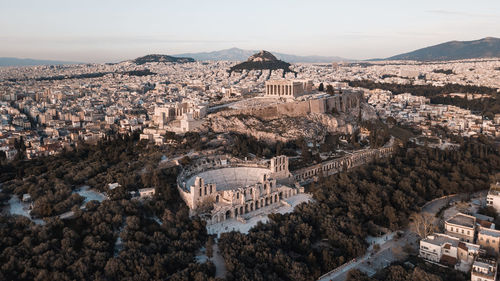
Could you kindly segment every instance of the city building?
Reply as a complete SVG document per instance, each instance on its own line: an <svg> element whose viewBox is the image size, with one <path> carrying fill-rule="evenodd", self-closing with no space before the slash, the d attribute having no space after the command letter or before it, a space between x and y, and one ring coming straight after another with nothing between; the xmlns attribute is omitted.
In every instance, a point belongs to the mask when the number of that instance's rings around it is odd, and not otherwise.
<svg viewBox="0 0 500 281"><path fill-rule="evenodd" d="M446 234L436 233L428 236L420 241L419 257L435 262L454 267L459 270L468 271L474 259L480 253L480 246L474 244L461 241L460 239Z"/></svg>
<svg viewBox="0 0 500 281"><path fill-rule="evenodd" d="M492 207L498 212L500 212L500 183L498 182L494 183L496 184L491 184L490 189L487 195L487 206L491 206Z"/></svg>
<svg viewBox="0 0 500 281"><path fill-rule="evenodd" d="M475 262L473 263L471 273L471 281L496 281L497 271L497 263L494 259L477 258Z"/></svg>
<svg viewBox="0 0 500 281"><path fill-rule="evenodd" d="M473 243L474 242L476 222L476 217L460 213L456 214L456 215L445 221L445 234L459 238L462 241Z"/></svg>
<svg viewBox="0 0 500 281"><path fill-rule="evenodd" d="M285 79L281 80L271 80L265 82L265 97L272 97L289 99L293 99L305 94L312 93L312 85L313 85L311 80L305 80L301 81L297 80L290 80Z"/></svg>
<svg viewBox="0 0 500 281"><path fill-rule="evenodd" d="M155 188L143 188L138 190L139 196L141 198L150 198L154 196L155 192Z"/></svg>
<svg viewBox="0 0 500 281"><path fill-rule="evenodd" d="M479 228L477 236L477 244L478 244L488 252L489 254L500 255L500 230L496 230L493 228L488 228L480 226L479 227Z"/></svg>

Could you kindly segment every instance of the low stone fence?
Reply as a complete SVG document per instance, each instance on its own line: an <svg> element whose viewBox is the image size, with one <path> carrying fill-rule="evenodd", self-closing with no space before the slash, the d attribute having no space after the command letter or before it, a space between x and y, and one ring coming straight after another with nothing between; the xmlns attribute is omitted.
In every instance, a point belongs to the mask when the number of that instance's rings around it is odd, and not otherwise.
<svg viewBox="0 0 500 281"><path fill-rule="evenodd" d="M357 152L351 155L345 156L337 159L325 161L321 163L317 164L304 168L299 169L292 172L293 176L297 181L304 182L308 180L313 179L321 175L328 176L350 168L352 168L370 162L374 159L388 156L393 153L393 147L384 147L377 149L369 149Z"/></svg>

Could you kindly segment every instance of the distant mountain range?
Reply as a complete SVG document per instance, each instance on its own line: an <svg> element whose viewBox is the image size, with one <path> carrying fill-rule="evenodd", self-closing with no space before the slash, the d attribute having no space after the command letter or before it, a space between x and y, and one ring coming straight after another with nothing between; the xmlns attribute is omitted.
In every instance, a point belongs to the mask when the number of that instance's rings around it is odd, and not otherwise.
<svg viewBox="0 0 500 281"><path fill-rule="evenodd" d="M24 58L2 57L0 57L0 66L23 66L44 65L59 65L78 64L82 64L79 62L58 61L56 60L43 60Z"/></svg>
<svg viewBox="0 0 500 281"><path fill-rule="evenodd" d="M183 63L192 62L196 61L193 58L189 57L182 57L156 54L150 54L152 55L148 55L134 59L134 60L131 61L137 64L137 65L141 65L145 63L152 62L166 62Z"/></svg>
<svg viewBox="0 0 500 281"><path fill-rule="evenodd" d="M467 41L452 41L420 49L410 52L393 56L385 59L371 59L374 60L406 60L429 61L452 60L486 58L500 58L500 38L488 37L479 40ZM176 62L180 63L198 61L243 61L259 51L253 50L247 50L236 48L232 48L223 50L210 52L189 53L179 54L171 56L167 55L148 55L131 61L137 64L142 64L148 62ZM343 61L348 62L357 61L335 56L300 56L273 52L277 59L289 63L327 63ZM82 64L82 62L76 62L52 60L44 60L25 58L0 57L0 66L21 66L44 65L57 65Z"/></svg>
<svg viewBox="0 0 500 281"><path fill-rule="evenodd" d="M479 40L469 41L452 41L416 50L411 52L398 55L385 59L386 60L407 60L428 61L451 60L485 58L500 57L500 38L487 37Z"/></svg>
<svg viewBox="0 0 500 281"><path fill-rule="evenodd" d="M201 61L245 61L248 57L260 51L254 50L247 50L236 48L231 48L223 50L210 52L191 53L187 53L175 55L177 57L190 57L196 60ZM301 56L272 52L279 59L291 63L330 63L336 61L352 61L352 60L334 56Z"/></svg>

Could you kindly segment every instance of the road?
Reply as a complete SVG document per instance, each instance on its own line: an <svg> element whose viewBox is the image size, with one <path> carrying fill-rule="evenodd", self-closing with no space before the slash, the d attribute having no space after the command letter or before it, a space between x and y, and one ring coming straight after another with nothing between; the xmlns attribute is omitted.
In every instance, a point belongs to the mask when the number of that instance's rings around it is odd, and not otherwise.
<svg viewBox="0 0 500 281"><path fill-rule="evenodd" d="M354 268L366 273L368 276L372 276L378 271L388 266L395 261L405 258L404 251L401 249L407 245L409 245L418 251L418 244L419 238L417 234L407 228L399 239L395 234L393 239L391 239L380 245L380 250L376 254L373 250L369 249L365 255L356 259L355 261L343 267L341 267L334 272L321 277L318 281L330 281L328 280L342 281L347 278L347 273ZM457 202L468 197L466 194L458 194L436 199L427 203L423 206L422 211L433 215L436 215L442 207L450 203ZM474 193L471 197L474 198L487 196L487 190Z"/></svg>

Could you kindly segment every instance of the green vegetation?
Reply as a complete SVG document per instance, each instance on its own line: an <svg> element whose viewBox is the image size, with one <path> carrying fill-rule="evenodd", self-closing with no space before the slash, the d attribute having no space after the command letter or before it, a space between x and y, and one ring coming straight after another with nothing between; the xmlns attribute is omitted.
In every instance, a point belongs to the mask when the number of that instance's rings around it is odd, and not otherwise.
<svg viewBox="0 0 500 281"><path fill-rule="evenodd" d="M448 194L483 190L489 187L489 176L500 170L500 154L485 138L465 140L460 149L447 151L422 147L408 146L400 148L392 159L380 159L373 163L347 172L324 178L309 187L309 191L313 193L316 202L298 206L295 212L283 215L279 214L270 215L271 223L258 225L247 235L234 232L223 234L219 242L228 270L228 280L314 280L322 274L364 253L367 246L364 240L367 235L377 235L384 227L393 230L402 228L408 224L408 217L427 201Z"/></svg>
<svg viewBox="0 0 500 281"><path fill-rule="evenodd" d="M297 73L290 69L290 64L286 62L279 60L275 60L277 61L246 61L236 65L232 66L229 71L230 73L234 71L235 72L241 72L244 70L277 70L282 69L284 74L288 72Z"/></svg>
<svg viewBox="0 0 500 281"><path fill-rule="evenodd" d="M5 203L9 193L21 194L30 193L34 200L34 213L39 216L55 215L72 208L75 212L74 218L62 220L57 217L46 219L46 225L36 225L26 217L0 215L0 280L166 280L205 280L214 275L213 263L199 264L194 262L195 252L206 243L207 237L204 223L198 218L189 219L188 209L180 197L176 188L177 168L160 168L158 163L161 156L157 149L137 140L137 134L129 137L119 136L105 140L94 146L82 144L76 150L49 157L26 161L20 160L0 167L3 185L0 199ZM88 184L102 191L107 190L110 198L101 203L94 201L87 203L85 211L79 209L81 197L70 195L72 190L83 184ZM128 191L143 187L156 187L156 196L148 201L129 200ZM122 186L110 191L106 189L106 183L119 182ZM122 250L114 246L119 236L122 242ZM180 152L188 146L179 146Z"/></svg>
<svg viewBox="0 0 500 281"><path fill-rule="evenodd" d="M150 62L163 62L163 63L167 62L178 63L183 63L194 62L196 61L192 58L186 57L175 57L166 55L154 54L150 54L152 55L147 55L142 57L136 58L133 62L138 65L141 65Z"/></svg>
<svg viewBox="0 0 500 281"><path fill-rule="evenodd" d="M131 76L142 76L155 75L156 73L151 72L148 68L143 70L138 70L119 72L100 72L88 73L69 75L61 75L41 77L33 79L36 81L52 81L59 80L74 79L95 78L99 78L109 74L119 74ZM12 78L7 80L12 82L25 81L30 79L26 78L20 79Z"/></svg>
<svg viewBox="0 0 500 281"><path fill-rule="evenodd" d="M448 75L455 74L453 71L454 70L448 69L436 69L432 71L435 73L439 73Z"/></svg>
<svg viewBox="0 0 500 281"><path fill-rule="evenodd" d="M29 193L34 198L35 212L38 216L52 216L71 209L76 213L72 219L45 218L46 225L36 225L25 217L0 215L0 280L214 280L214 267L211 262L199 264L194 261L195 253L201 246L214 244L208 238L204 223L197 217L189 219L188 210L176 189L177 168L157 165L163 153L168 157L192 150L207 149L205 142L196 132L182 136L168 135L180 144L174 148L161 149L138 141L138 135L109 137L96 145L80 144L77 149L53 156L31 160L18 160L0 166L2 185L0 200L5 203L11 194ZM367 246L364 240L367 235L377 235L385 229L397 230L408 225L408 217L427 201L450 193L471 192L488 188L491 175L500 171L500 154L486 138L463 139L459 149L449 151L411 145L399 147L391 159L379 159L371 164L343 173L323 178L307 187L313 193L315 202L298 206L293 214L270 214L270 223L257 225L248 235L234 232L223 234L219 242L219 247L226 262L228 280L314 280L322 274L364 253ZM228 151L265 156L295 151L300 148L309 151L305 143L267 145L254 139L233 134L235 149L227 147ZM85 184L107 192L110 198L101 203L94 201L87 203L85 210L80 210L81 197L70 195L73 190ZM144 187L155 187L157 192L153 199L145 201L130 200L128 191ZM111 191L107 189L107 183L118 182L121 186ZM374 126L384 136L386 128ZM190 158L179 160L189 164ZM118 237L123 243L117 245Z"/></svg>

